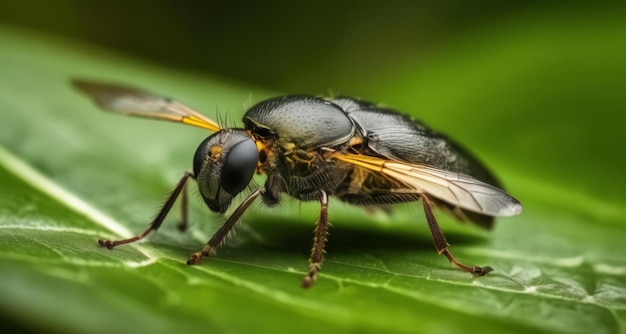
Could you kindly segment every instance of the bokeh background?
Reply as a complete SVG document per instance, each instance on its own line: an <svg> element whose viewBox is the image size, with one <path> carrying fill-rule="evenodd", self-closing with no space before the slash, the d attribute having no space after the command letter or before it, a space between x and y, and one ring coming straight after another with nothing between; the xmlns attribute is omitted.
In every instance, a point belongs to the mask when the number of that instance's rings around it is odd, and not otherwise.
<svg viewBox="0 0 626 334"><path fill-rule="evenodd" d="M270 2L5 0L0 3L0 158L0 222L1 318L21 330L72 332L125 332L124 322L155 331L210 329L216 331L272 330L275 326L315 331L328 325L331 331L457 332L462 328L485 328L484 332L576 332L623 333L626 326L625 200L626 50L626 3L622 1L319 1L307 3L283 0ZM463 259L494 262L501 272L477 283L451 269L443 258L434 256L426 228L415 229L415 210L391 217L378 215L366 226L355 220L367 220L369 213L336 209L335 244L313 295L296 287L306 263L314 207L286 204L286 209L249 214L252 227L204 268L189 270L179 262L215 229L216 224L193 231L191 240L168 228L140 249L148 249L160 259L151 264L135 247L107 254L93 245L94 234L81 235L79 227L109 236L114 233L73 212L63 202L60 209L21 211L44 195L22 184L24 176L8 165L18 159L137 232L145 225L145 219L189 161L195 145L205 135L183 127L120 119L99 113L66 85L72 76L87 76L145 87L179 98L211 116L216 109L240 117L244 106L278 94L350 95L400 109L463 143L495 170L507 188L525 204L525 214L501 224L488 236L448 223ZM66 222L78 233L70 238L53 227ZM209 214L197 204L191 212L197 218ZM65 307L55 307L56 301L67 296ZM97 305L90 303L92 289L96 294Z"/></svg>
<svg viewBox="0 0 626 334"><path fill-rule="evenodd" d="M453 135L458 128L470 125L475 129L472 138L461 138L471 146L478 142L489 142L488 152L514 162L512 166L541 179L559 180L582 191L611 196L622 194L621 175L625 164L618 148L623 139L625 95L626 51L623 1L529 1L512 3L497 1L390 1L382 2L320 1L304 4L288 1L257 2L167 1L82 1L60 0L52 4L46 1L3 1L0 22L43 33L82 41L163 66L212 76L229 82L244 83L249 88L283 93L340 94L355 96L387 104L426 119L426 123ZM485 117L504 120L499 129L480 127ZM600 168L603 178L592 177Z"/></svg>

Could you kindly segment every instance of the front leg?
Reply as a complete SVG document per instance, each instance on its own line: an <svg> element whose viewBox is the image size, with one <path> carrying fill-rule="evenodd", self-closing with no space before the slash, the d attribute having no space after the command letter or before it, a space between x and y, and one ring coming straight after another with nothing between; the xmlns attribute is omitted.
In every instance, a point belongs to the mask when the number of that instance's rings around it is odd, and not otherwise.
<svg viewBox="0 0 626 334"><path fill-rule="evenodd" d="M188 258L187 263L189 265L195 264L201 261L205 256L209 256L215 253L216 251L221 245L226 237L249 206L258 196L264 192L264 188L258 188L249 195L218 230L201 250L193 254Z"/></svg>
<svg viewBox="0 0 626 334"><path fill-rule="evenodd" d="M309 273L304 278L302 282L302 288L309 288L316 279L319 271L320 271L326 244L329 225L328 218L328 198L325 191L321 190L320 203L321 206L320 211L320 216L316 224L313 246L311 253L310 262L311 264Z"/></svg>
<svg viewBox="0 0 626 334"><path fill-rule="evenodd" d="M175 202L179 196L182 197L181 209L182 213L182 220L179 225L179 229L184 230L187 226L188 215L187 212L188 211L186 185L189 178L195 179L195 174L190 170L185 172L185 173L171 193L157 215L145 230L133 237L119 240L105 240L101 239L97 241L100 245L111 249L117 246L134 242L142 239L152 232L158 230Z"/></svg>

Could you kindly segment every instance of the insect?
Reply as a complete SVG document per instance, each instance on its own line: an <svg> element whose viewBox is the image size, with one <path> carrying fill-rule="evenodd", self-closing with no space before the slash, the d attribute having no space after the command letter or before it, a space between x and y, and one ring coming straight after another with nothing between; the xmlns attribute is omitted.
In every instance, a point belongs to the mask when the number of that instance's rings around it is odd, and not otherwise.
<svg viewBox="0 0 626 334"><path fill-rule="evenodd" d="M404 202L421 201L437 252L446 256L455 266L478 277L492 271L491 267L470 266L459 263L452 254L433 213L433 207L443 208L460 220L473 222L484 228L492 227L494 217L519 215L522 211L521 203L505 192L491 172L461 146L407 116L393 110L379 107L371 103L346 97L325 99L311 96L286 96L269 99L253 106L244 115L242 128L221 128L217 123L179 102L132 87L74 79L73 86L91 98L103 109L115 113L182 123L214 131L198 146L193 159L193 168L185 172L148 228L134 237L121 240L99 240L100 245L110 248L138 241L159 228L176 200L181 197L183 213L180 229L187 227L187 203L186 186L190 178L196 180L202 199L212 211L224 214L231 205L232 200L249 185L255 173L267 175L265 184L251 191L231 214L203 248L189 257L186 264L194 264L215 253L233 227L252 203L260 197L267 206L277 205L283 192L301 201L319 201L320 213L316 223L310 259L310 269L301 283L306 289L315 281L321 268L328 230L329 195L354 205L381 207Z"/></svg>

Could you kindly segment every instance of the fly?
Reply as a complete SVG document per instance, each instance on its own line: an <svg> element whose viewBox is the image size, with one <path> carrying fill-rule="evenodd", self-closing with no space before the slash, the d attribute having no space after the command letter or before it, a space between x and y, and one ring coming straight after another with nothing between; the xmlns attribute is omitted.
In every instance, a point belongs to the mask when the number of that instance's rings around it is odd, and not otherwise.
<svg viewBox="0 0 626 334"><path fill-rule="evenodd" d="M203 248L186 259L188 264L196 264L207 256L213 255L249 206L259 197L268 206L277 205L283 192L301 201L317 201L320 205L320 214L315 226L315 235L310 257L310 270L301 283L306 289L315 281L321 268L329 227L328 216L329 196L351 204L372 207L385 207L397 203L421 201L437 252L444 255L460 269L478 276L486 275L493 268L464 265L455 259L433 213L433 207L444 209L460 220L469 221L485 228L491 228L494 217L519 215L522 211L521 203L502 190L502 186L490 171L459 144L401 113L366 102L346 97L326 99L304 95L276 97L256 104L245 113L242 128L221 128L217 123L179 102L132 87L74 79L73 86L94 100L102 109L115 113L182 123L214 131L198 147L194 156L192 169L186 171L148 228L133 238L118 240L99 240L99 244L110 249L139 240L159 228L176 200L181 197L183 212L180 230L187 227L187 203L186 186L190 178L197 182L202 199L212 211L224 214L230 207L233 198L249 185L255 172L267 176L265 184L253 190L231 214Z"/></svg>

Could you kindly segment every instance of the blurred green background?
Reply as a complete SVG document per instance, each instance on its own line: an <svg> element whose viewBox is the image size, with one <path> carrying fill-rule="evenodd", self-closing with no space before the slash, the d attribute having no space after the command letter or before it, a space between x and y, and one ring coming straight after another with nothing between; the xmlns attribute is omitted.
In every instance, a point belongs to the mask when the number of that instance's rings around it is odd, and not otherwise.
<svg viewBox="0 0 626 334"><path fill-rule="evenodd" d="M0 22L56 36L71 38L146 60L159 66L204 74L232 83L243 83L249 88L283 93L344 94L384 103L413 114L428 124L453 136L461 128L472 125L472 138L459 138L470 146L482 143L487 151L540 180L557 180L575 189L609 199L622 198L622 184L618 182L626 165L618 147L624 140L621 130L625 120L626 80L625 6L623 1L531 1L514 3L497 1L392 1L382 2L318 1L305 4L289 1L258 2L96 1L10 1L1 4ZM502 120L499 128L481 127L485 117Z"/></svg>
<svg viewBox="0 0 626 334"><path fill-rule="evenodd" d="M304 333L327 329L333 332L456 332L464 328L484 328L484 332L572 332L625 333L626 323L626 216L624 192L626 101L626 2L622 1L384 1L251 2L169 1L4 1L0 5L0 218L1 317L19 329L79 332L125 332L135 327L152 331L263 331L292 328ZM465 144L488 164L526 208L522 216L501 221L489 236L451 223L441 214L445 231L452 231L455 255L495 266L499 272L477 281L450 268L446 260L434 254L426 228L409 209L394 216L375 215L374 222L361 223L369 214L337 205L330 251L318 286L306 293L297 286L305 266L316 206L285 204L284 209L249 213L251 226L215 259L191 270L180 263L218 225L213 221L183 237L167 224L150 242L108 253L94 246L96 236L119 233L93 223L98 219L79 217L60 195L30 187L12 163L18 159L136 233L190 160L196 144L206 134L174 125L120 119L100 114L66 85L72 76L85 76L145 87L181 99L212 117L216 109L238 121L247 105L278 94L349 95L384 104L403 111ZM213 217L196 203L191 217Z"/></svg>

